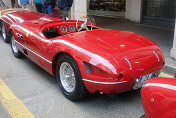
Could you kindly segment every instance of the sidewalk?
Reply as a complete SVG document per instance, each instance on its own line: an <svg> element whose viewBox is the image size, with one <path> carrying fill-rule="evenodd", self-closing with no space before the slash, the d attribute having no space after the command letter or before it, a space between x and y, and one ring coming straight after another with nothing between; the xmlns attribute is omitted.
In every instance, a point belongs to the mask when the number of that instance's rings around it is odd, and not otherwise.
<svg viewBox="0 0 176 118"><path fill-rule="evenodd" d="M172 78L176 76L168 74L166 74L168 73L161 72L159 76L160 77L165 77Z"/></svg>
<svg viewBox="0 0 176 118"><path fill-rule="evenodd" d="M147 25L143 24L139 24L130 22L127 20L122 19L118 18L114 18L104 17L97 16L95 17L96 25L98 26L107 29L123 30L135 32L146 37L150 39L156 43L162 49L165 56L165 67L162 71L171 75L173 75L175 74L176 66L176 60L170 58L170 51L172 47L173 43L174 31L174 29L169 29L161 27Z"/></svg>

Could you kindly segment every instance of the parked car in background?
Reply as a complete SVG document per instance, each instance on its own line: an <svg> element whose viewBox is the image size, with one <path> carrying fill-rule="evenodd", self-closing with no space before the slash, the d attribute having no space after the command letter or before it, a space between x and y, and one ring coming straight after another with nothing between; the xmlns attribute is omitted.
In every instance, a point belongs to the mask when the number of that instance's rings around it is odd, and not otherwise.
<svg viewBox="0 0 176 118"><path fill-rule="evenodd" d="M176 118L176 79L174 78L173 78L155 77L150 79L149 79L145 84L142 89L141 97L144 110L145 114L145 115L140 118Z"/></svg>
<svg viewBox="0 0 176 118"><path fill-rule="evenodd" d="M89 3L89 8L92 10L96 10L111 11L124 12L125 10L125 2L126 4L125 0L115 0L111 1L107 0L90 0Z"/></svg>

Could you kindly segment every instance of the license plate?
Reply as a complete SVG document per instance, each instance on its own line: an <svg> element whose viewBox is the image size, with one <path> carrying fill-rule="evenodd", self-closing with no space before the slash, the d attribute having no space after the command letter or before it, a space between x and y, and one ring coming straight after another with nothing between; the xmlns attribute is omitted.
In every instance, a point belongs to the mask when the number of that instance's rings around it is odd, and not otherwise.
<svg viewBox="0 0 176 118"><path fill-rule="evenodd" d="M149 74L142 76L137 80L139 81L136 81L133 87L134 90L141 88L146 81L151 78L155 76L155 73L150 73L152 74Z"/></svg>

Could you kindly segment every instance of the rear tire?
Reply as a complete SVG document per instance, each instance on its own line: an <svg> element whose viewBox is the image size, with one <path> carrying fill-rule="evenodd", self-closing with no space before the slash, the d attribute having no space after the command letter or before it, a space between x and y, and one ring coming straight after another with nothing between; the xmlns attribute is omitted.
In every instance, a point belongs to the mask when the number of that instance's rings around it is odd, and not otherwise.
<svg viewBox="0 0 176 118"><path fill-rule="evenodd" d="M1 28L0 26L1 30L1 33L0 31L1 35L1 36L4 42L9 43L10 41L10 36L7 35L7 33L4 22L2 20L1 22Z"/></svg>
<svg viewBox="0 0 176 118"><path fill-rule="evenodd" d="M11 46L12 52L16 58L20 58L24 57L24 55L18 48L16 44L17 43L14 36L12 32L10 34L11 40L10 44Z"/></svg>
<svg viewBox="0 0 176 118"><path fill-rule="evenodd" d="M58 60L56 67L56 77L58 81L60 88L65 97L66 97L70 100L75 101L77 101L85 97L87 93L87 90L83 82L82 77L80 71L76 62L71 56L67 54L63 54Z"/></svg>

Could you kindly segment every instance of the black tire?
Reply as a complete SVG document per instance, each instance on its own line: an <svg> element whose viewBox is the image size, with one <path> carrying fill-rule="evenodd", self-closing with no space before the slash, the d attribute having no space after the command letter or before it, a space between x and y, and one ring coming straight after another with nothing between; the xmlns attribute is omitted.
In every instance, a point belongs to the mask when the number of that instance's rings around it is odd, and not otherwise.
<svg viewBox="0 0 176 118"><path fill-rule="evenodd" d="M13 54L16 58L20 58L24 57L24 54L20 51L16 45L16 41L14 36L12 32L10 32L10 40L11 38L10 43L11 49Z"/></svg>
<svg viewBox="0 0 176 118"><path fill-rule="evenodd" d="M2 34L0 34L4 42L9 43L10 41L10 36L7 35L7 33L4 22L2 21L1 20L1 24L0 31L1 29L0 33Z"/></svg>
<svg viewBox="0 0 176 118"><path fill-rule="evenodd" d="M60 88L65 97L66 97L70 100L75 101L77 101L85 97L88 91L87 90L83 82L82 77L80 71L76 62L71 56L67 54L63 54L58 60L56 67L56 77L58 81ZM61 81L62 81L61 78L60 72L61 68L61 64L62 65L65 64L69 65L69 67L71 67L73 71L70 72L75 72L71 74L73 75L74 74L74 78L75 84L74 84L75 86L73 90L69 92L69 91L64 88L64 86ZM72 79L73 76L70 78ZM65 76L66 77L66 73ZM68 80L67 78L67 82ZM68 76L67 77L68 78Z"/></svg>

